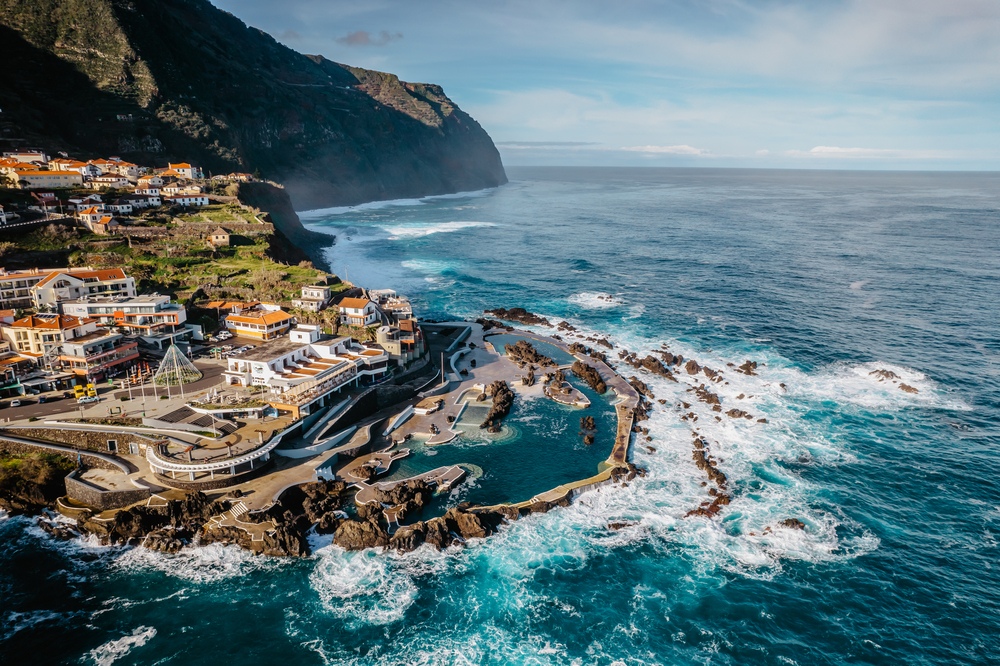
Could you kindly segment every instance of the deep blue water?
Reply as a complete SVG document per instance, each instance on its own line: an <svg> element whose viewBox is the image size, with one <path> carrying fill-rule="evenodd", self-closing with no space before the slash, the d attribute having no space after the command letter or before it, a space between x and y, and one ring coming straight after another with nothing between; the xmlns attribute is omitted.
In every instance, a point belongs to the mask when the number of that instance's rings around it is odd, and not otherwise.
<svg viewBox="0 0 1000 666"><path fill-rule="evenodd" d="M628 487L584 495L573 507L517 522L492 539L444 553L422 550L404 556L341 552L327 545L306 561L271 560L216 546L175 556L52 542L23 518L0 521L0 660L6 663L363 664L996 664L1000 640L1000 485L997 480L1000 439L1000 174L510 168L511 184L492 192L312 213L304 221L339 238L330 255L335 270L357 283L407 292L425 317L476 317L484 308L520 306L604 335L633 351L647 352L661 345L725 372L722 401L768 419L768 424L726 418L719 424L700 402L691 407L735 493L716 520L682 517L708 496L691 458L691 426L672 405L688 397L687 386L643 377L660 399L649 425L656 453L637 448L634 459L651 473ZM920 392L911 395L868 374L888 368ZM749 359L763 363L756 377L739 376L726 366ZM807 523L804 531L765 528L791 516ZM615 533L606 524L619 519L639 523Z"/></svg>

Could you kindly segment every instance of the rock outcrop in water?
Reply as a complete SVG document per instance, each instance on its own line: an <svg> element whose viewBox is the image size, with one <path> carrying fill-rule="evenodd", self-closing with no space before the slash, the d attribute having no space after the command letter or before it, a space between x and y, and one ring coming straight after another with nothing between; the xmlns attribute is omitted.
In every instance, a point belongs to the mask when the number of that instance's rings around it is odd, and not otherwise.
<svg viewBox="0 0 1000 666"><path fill-rule="evenodd" d="M187 544L208 519L228 509L230 504L226 501L215 502L203 493L197 492L188 495L184 500L171 500L164 506L151 506L141 505L117 512L111 522L96 521L92 512L85 512L77 519L77 527L81 532L97 535L103 544L127 544L138 543L145 537L164 528L171 527L171 539L177 539ZM158 543L161 539L154 539L154 543Z"/></svg>
<svg viewBox="0 0 1000 666"><path fill-rule="evenodd" d="M518 340L515 345L506 344L504 348L507 355L519 368L523 368L527 365L535 364L541 367L547 367L556 365L552 359L539 353L533 345L525 340Z"/></svg>
<svg viewBox="0 0 1000 666"><path fill-rule="evenodd" d="M493 397L492 405L484 421L479 427L493 433L500 432L502 419L508 415L514 400L514 394L505 381L501 380L497 380L490 385L486 390L486 394Z"/></svg>
<svg viewBox="0 0 1000 666"><path fill-rule="evenodd" d="M573 374L587 383L593 389L602 395L608 390L606 384L596 369L589 365L580 361L575 361L571 369Z"/></svg>
<svg viewBox="0 0 1000 666"><path fill-rule="evenodd" d="M494 316L503 320L516 322L528 325L537 325L551 327L550 322L545 318L519 307L509 309L499 308L485 311L485 314Z"/></svg>
<svg viewBox="0 0 1000 666"><path fill-rule="evenodd" d="M869 376L876 376L880 382L882 381L899 379L899 376L895 373L886 369L876 369L876 370L869 372Z"/></svg>
<svg viewBox="0 0 1000 666"><path fill-rule="evenodd" d="M694 437L692 458L698 468L706 472L709 481L716 484L717 488L712 488L708 491L713 500L704 502L698 507L688 512L684 517L699 516L711 518L718 514L722 507L730 503L731 497L725 493L727 481L726 475L717 468L717 463L708 451L708 442L693 432Z"/></svg>

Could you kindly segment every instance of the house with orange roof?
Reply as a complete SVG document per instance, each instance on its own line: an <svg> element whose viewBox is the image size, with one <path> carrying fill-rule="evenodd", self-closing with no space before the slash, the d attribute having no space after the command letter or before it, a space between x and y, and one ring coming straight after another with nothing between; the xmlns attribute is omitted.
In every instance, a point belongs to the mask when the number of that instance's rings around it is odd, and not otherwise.
<svg viewBox="0 0 1000 666"><path fill-rule="evenodd" d="M199 167L192 166L190 163L178 163L176 164L168 164L168 169L180 174L181 177L193 180L205 178L202 171Z"/></svg>
<svg viewBox="0 0 1000 666"><path fill-rule="evenodd" d="M166 185L161 188L161 192L165 195L177 196L178 195L190 195L201 194L203 190L202 186L177 182Z"/></svg>
<svg viewBox="0 0 1000 666"><path fill-rule="evenodd" d="M15 160L9 160L0 164L0 174L5 175L12 175L18 171L33 171L38 170L37 165L19 162Z"/></svg>
<svg viewBox="0 0 1000 666"><path fill-rule="evenodd" d="M90 296L108 295L133 297L137 295L134 278L128 277L122 268L76 271L54 271L49 273L40 281L29 288L34 306L41 310L57 308L60 302Z"/></svg>
<svg viewBox="0 0 1000 666"><path fill-rule="evenodd" d="M103 175L93 178L87 183L87 187L94 189L111 188L125 188L130 185L130 181L125 177L112 172L106 172Z"/></svg>
<svg viewBox="0 0 1000 666"><path fill-rule="evenodd" d="M89 267L84 267L53 269L40 269L10 270L0 267L0 307L7 308L25 308L34 307L34 303L31 289L57 272L71 275L90 274L95 270Z"/></svg>
<svg viewBox="0 0 1000 666"><path fill-rule="evenodd" d="M73 171L78 173L87 178L93 178L101 175L101 170L96 166L88 163L66 158L52 159L48 163L48 167L50 171Z"/></svg>
<svg viewBox="0 0 1000 666"><path fill-rule="evenodd" d="M158 174L148 174L138 178L137 185L138 188L160 188L164 186L165 182L162 176Z"/></svg>
<svg viewBox="0 0 1000 666"><path fill-rule="evenodd" d="M118 159L113 159L114 165L113 169L115 173L126 177L130 179L138 178L142 170L140 166L129 162Z"/></svg>
<svg viewBox="0 0 1000 666"><path fill-rule="evenodd" d="M38 164L47 164L48 160L48 156L41 150L17 150L13 151L6 151L2 154L4 158L9 158L14 159L20 162Z"/></svg>
<svg viewBox="0 0 1000 666"><path fill-rule="evenodd" d="M14 322L0 324L0 335L9 342L19 355L45 362L49 368L58 367L64 371L84 376L89 380L100 379L121 367L125 367L139 358L138 344L124 339L123 335L98 326L96 319L57 314L30 315Z"/></svg>
<svg viewBox="0 0 1000 666"><path fill-rule="evenodd" d="M91 206L77 213L77 218L85 227L89 224L98 222L100 219L106 215L103 204Z"/></svg>
<svg viewBox="0 0 1000 666"><path fill-rule="evenodd" d="M22 354L38 358L45 354L58 349L65 340L95 332L98 323L94 319L54 314L28 315L10 323L4 323L0 328L4 339L9 341L13 349Z"/></svg>
<svg viewBox="0 0 1000 666"><path fill-rule="evenodd" d="M346 325L360 327L375 325L380 319L376 306L372 301L364 298L344 298L338 304L341 322Z"/></svg>
<svg viewBox="0 0 1000 666"><path fill-rule="evenodd" d="M93 233L99 235L109 235L113 233L121 226L117 220L113 217L105 215L95 222L84 223L84 226Z"/></svg>
<svg viewBox="0 0 1000 666"><path fill-rule="evenodd" d="M83 183L83 176L77 172L61 171L56 172L44 170L16 170L10 175L17 179L18 185L25 189L80 187Z"/></svg>
<svg viewBox="0 0 1000 666"><path fill-rule="evenodd" d="M115 173L116 163L112 161L103 159L99 159L95 160L89 160L88 164L96 167L101 170L101 174Z"/></svg>
<svg viewBox="0 0 1000 666"><path fill-rule="evenodd" d="M258 305L251 308L239 310L226 316L224 320L225 327L234 335L263 340L272 340L282 335L288 331L293 320L292 316L279 309L274 310L262 305Z"/></svg>

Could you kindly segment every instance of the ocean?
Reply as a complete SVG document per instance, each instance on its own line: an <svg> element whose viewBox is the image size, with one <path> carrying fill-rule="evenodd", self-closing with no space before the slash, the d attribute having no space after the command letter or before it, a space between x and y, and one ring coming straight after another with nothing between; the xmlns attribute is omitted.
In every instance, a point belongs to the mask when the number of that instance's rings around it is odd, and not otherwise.
<svg viewBox="0 0 1000 666"><path fill-rule="evenodd" d="M715 420L707 405L690 400L689 384L642 376L659 399L648 423L652 450L636 445L633 461L650 472L627 486L583 494L571 507L517 521L493 537L439 553L425 547L411 554L344 553L319 537L308 560L270 559L215 545L170 556L133 548L102 548L89 541L55 542L25 518L0 519L0 662L14 664L740 664L996 664L1000 647L1000 339L1000 174L666 169L508 168L511 183L497 190L306 212L302 222L337 239L328 251L333 270L358 284L408 293L423 318L476 318L487 308L521 306L644 355L665 343L671 351L724 371L727 384L716 385L725 407L749 411L755 418ZM701 429L728 480L734 499L714 520L683 516L709 497L691 457L692 427ZM531 446L568 461L580 447L541 440ZM757 376L741 375L728 366L758 361ZM804 531L777 526L790 517L804 522ZM870 374L883 368L899 376L895 382ZM473 491L457 489L447 501L455 504ZM529 430L527 410L510 424ZM571 423L556 434L577 441ZM679 420L689 410L700 416L696 423ZM484 476L492 463L480 449Z"/></svg>

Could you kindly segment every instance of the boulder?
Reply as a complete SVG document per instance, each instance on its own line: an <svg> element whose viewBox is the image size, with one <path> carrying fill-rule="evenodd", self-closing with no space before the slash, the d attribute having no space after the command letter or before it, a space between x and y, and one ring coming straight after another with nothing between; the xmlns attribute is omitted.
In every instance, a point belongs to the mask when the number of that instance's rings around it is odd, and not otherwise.
<svg viewBox="0 0 1000 666"><path fill-rule="evenodd" d="M580 361L575 361L571 369L575 376L583 380L593 389L601 394L607 392L607 387L599 372L591 366Z"/></svg>
<svg viewBox="0 0 1000 666"><path fill-rule="evenodd" d="M389 534L378 522L366 520L360 521L349 520L343 522L334 533L334 543L346 550L353 551L362 550L370 548L383 548L388 546L390 542Z"/></svg>
<svg viewBox="0 0 1000 666"><path fill-rule="evenodd" d="M485 311L485 314L494 316L502 320L518 322L527 325L538 325L551 327L550 321L536 314L526 311L524 308L516 307L509 309L499 308Z"/></svg>

